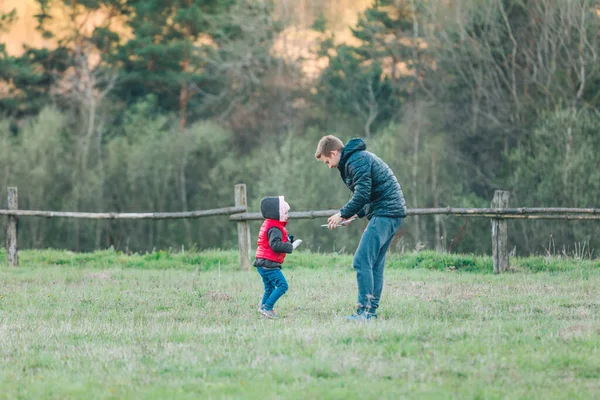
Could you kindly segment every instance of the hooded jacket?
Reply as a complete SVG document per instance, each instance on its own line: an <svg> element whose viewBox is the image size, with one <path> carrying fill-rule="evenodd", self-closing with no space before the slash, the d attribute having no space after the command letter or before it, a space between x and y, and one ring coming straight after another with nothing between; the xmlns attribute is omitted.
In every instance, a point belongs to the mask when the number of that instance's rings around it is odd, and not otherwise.
<svg viewBox="0 0 600 400"><path fill-rule="evenodd" d="M401 188L393 172L387 164L373 153L366 151L366 144L363 139L356 138L350 140L343 148L338 165L338 169L345 184L352 192L352 197L340 211L342 218L349 218L356 215L370 219L374 216L401 218L406 217L406 204Z"/></svg>
<svg viewBox="0 0 600 400"><path fill-rule="evenodd" d="M282 221L283 214L289 210L289 206L285 201L282 195L277 197L266 197L261 200L261 212L265 220L262 225L258 237L254 267L273 268L280 268L287 254L293 252L293 247L291 243L288 239L288 234L286 229L287 221Z"/></svg>

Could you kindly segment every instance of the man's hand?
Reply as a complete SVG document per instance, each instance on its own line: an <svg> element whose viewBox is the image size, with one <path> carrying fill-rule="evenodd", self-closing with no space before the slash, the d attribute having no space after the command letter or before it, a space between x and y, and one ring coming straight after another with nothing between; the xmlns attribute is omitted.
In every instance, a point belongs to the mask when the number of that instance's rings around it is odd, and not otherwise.
<svg viewBox="0 0 600 400"><path fill-rule="evenodd" d="M297 239L293 241L292 246L293 246L293 250L295 250L302 242L302 240L301 239Z"/></svg>
<svg viewBox="0 0 600 400"><path fill-rule="evenodd" d="M354 216L348 219L344 219L341 223L340 225L346 226L348 225L358 218L357 215L354 215Z"/></svg>
<svg viewBox="0 0 600 400"><path fill-rule="evenodd" d="M337 213L328 218L328 229L332 230L336 228L344 219L342 218L340 213Z"/></svg>

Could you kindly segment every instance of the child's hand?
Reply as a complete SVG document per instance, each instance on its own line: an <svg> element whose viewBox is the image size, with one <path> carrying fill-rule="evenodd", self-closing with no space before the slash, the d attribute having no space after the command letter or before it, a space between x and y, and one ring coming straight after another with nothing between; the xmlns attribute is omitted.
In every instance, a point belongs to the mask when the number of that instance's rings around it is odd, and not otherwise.
<svg viewBox="0 0 600 400"><path fill-rule="evenodd" d="M293 244L293 249L295 250L302 242L302 240L300 239L295 239L297 240L293 241L292 246Z"/></svg>

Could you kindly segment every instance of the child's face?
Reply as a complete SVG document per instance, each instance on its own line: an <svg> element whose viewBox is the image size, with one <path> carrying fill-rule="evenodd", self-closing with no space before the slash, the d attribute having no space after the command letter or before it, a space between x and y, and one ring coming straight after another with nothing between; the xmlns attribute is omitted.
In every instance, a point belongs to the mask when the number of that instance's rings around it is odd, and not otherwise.
<svg viewBox="0 0 600 400"><path fill-rule="evenodd" d="M332 150L329 156L325 156L323 155L319 158L331 169L335 168L338 166L340 159L341 155L341 151L339 150Z"/></svg>
<svg viewBox="0 0 600 400"><path fill-rule="evenodd" d="M285 200L282 200L280 204L280 221L284 222L287 221L288 221L289 215L290 206L289 205Z"/></svg>

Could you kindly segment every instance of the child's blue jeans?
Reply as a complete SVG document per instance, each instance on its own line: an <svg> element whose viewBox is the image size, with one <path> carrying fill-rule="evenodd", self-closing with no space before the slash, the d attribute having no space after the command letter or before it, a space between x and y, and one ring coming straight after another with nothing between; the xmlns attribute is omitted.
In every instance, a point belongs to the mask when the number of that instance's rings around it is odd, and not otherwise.
<svg viewBox="0 0 600 400"><path fill-rule="evenodd" d="M267 311L273 310L274 305L281 296L287 292L288 288L288 284L281 270L282 269L266 269L261 267L257 267L258 272L262 278L264 286L264 294L261 303Z"/></svg>

